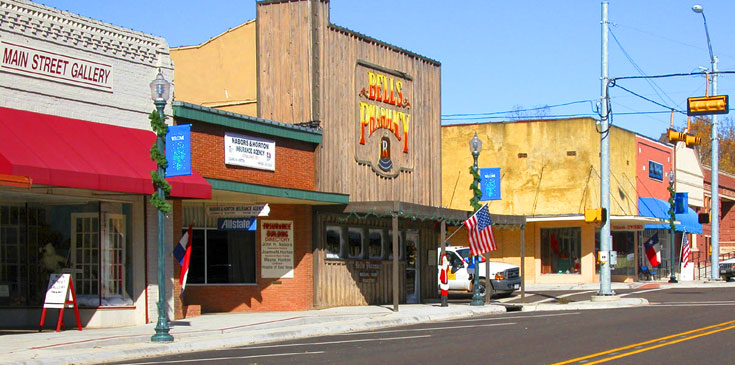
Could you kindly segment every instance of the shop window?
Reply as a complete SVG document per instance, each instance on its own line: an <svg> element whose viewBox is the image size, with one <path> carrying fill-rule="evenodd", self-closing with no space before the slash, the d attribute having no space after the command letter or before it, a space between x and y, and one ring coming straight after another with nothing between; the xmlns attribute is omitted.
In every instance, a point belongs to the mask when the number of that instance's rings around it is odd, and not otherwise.
<svg viewBox="0 0 735 365"><path fill-rule="evenodd" d="M347 248L348 258L357 259L363 258L363 243L364 233L362 229L358 228L349 228L348 231Z"/></svg>
<svg viewBox="0 0 735 365"><path fill-rule="evenodd" d="M617 275L635 277L636 261L634 248L635 246L635 232L631 231L614 231L611 233L612 239L612 250L616 252L617 256L617 264L611 268L611 275ZM598 229L596 232L595 242L596 254L600 249L600 233ZM595 265L598 275L600 271L600 265Z"/></svg>
<svg viewBox="0 0 735 365"><path fill-rule="evenodd" d="M648 165L649 163L649 178L659 181L663 181L663 165L660 163L653 161L649 160Z"/></svg>
<svg viewBox="0 0 735 365"><path fill-rule="evenodd" d="M388 237L385 241L386 246L385 250L388 254L387 256L389 260L393 260L393 231L389 229L387 238ZM404 250L403 232L399 232L398 237L398 259L401 260L405 259L403 254Z"/></svg>
<svg viewBox="0 0 735 365"><path fill-rule="evenodd" d="M326 259L337 259L342 257L341 253L342 245L343 245L342 228L337 226L327 226L326 233Z"/></svg>
<svg viewBox="0 0 735 365"><path fill-rule="evenodd" d="M581 259L581 228L577 227L563 228L541 229L541 272L544 274L581 274L581 269L580 265Z"/></svg>
<svg viewBox="0 0 735 365"><path fill-rule="evenodd" d="M383 237L383 231L376 229L370 229L368 237L368 244L369 258L377 260L382 259L384 256L383 252L384 248Z"/></svg>
<svg viewBox="0 0 735 365"><path fill-rule="evenodd" d="M255 254L256 240L255 231L224 230L210 229L200 229L194 228L192 236L192 251L190 265L190 275L187 282L194 284L251 284L256 283L256 259ZM186 231L182 230L181 235Z"/></svg>

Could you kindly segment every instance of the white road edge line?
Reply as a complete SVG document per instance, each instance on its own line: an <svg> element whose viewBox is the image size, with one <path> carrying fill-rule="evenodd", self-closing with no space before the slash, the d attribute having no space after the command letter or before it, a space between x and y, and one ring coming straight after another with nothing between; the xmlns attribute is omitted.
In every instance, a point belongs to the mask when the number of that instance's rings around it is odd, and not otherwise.
<svg viewBox="0 0 735 365"><path fill-rule="evenodd" d="M288 356L322 354L325 351L316 351L314 352L283 353L276 354L254 355L212 358L196 359L176 360L164 361L146 362L126 363L126 365L135 365L156 364L179 363L191 363L196 362L217 361L237 359L259 358L266 357Z"/></svg>
<svg viewBox="0 0 735 365"><path fill-rule="evenodd" d="M621 297L626 296L633 294L639 294L643 293L657 291L664 290L667 288L656 288L652 289L637 291L626 293L624 293L617 296Z"/></svg>
<svg viewBox="0 0 735 365"><path fill-rule="evenodd" d="M359 342L382 341L389 340L393 340L410 339L432 337L432 335L418 335L416 336L408 336L385 338L377 338L361 339L349 340L331 341L308 343L280 344L271 345L251 346L242 346L230 348L222 349L217 350L222 351L237 349L239 350L262 349L268 348L291 347L317 345L337 344Z"/></svg>
<svg viewBox="0 0 735 365"><path fill-rule="evenodd" d="M389 333L402 332L423 331L427 331L448 329L467 328L482 327L501 326L510 325L514 325L517 323L510 322L508 323L479 324L474 325L458 326L435 327L427 328L407 329L393 330L377 331L363 332L345 333L340 335L361 335L378 334Z"/></svg>
<svg viewBox="0 0 735 365"><path fill-rule="evenodd" d="M548 302L559 299L559 298L563 298L575 295L583 294L588 293L595 292L595 290L588 290L586 291L582 291L570 293L565 294L550 298L547 298L539 301L528 303L526 304L538 304Z"/></svg>
<svg viewBox="0 0 735 365"><path fill-rule="evenodd" d="M476 323L480 321L493 321L509 319L521 319L528 318L551 317L572 315L577 315L581 312L572 312L566 313L544 314L533 315L521 316L511 316L503 317L501 316L489 318L472 318L468 319L450 320L453 322L474 322Z"/></svg>

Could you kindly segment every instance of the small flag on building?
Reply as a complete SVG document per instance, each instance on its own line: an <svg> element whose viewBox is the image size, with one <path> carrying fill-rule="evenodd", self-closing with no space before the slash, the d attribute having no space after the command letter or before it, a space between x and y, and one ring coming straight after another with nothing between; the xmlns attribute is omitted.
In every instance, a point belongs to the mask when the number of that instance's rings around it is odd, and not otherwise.
<svg viewBox="0 0 735 365"><path fill-rule="evenodd" d="M656 233L644 243L644 245L647 257L652 267L659 266L661 261L660 258L660 252L656 251L654 246L658 244L659 240L658 237L658 233Z"/></svg>
<svg viewBox="0 0 735 365"><path fill-rule="evenodd" d="M496 250L497 248L492 230L492 224L487 204L486 204L474 214L464 222L469 231L469 242L471 254L474 256L479 256L486 252Z"/></svg>
<svg viewBox="0 0 735 365"><path fill-rule="evenodd" d="M187 279L189 268L191 252L192 237L193 229L193 225L190 226L187 231L182 236L179 242L174 249L173 255L178 261L181 266L179 282L181 286L181 294L183 294L185 287Z"/></svg>
<svg viewBox="0 0 735 365"><path fill-rule="evenodd" d="M683 231L682 243L681 250L681 263L683 267L686 267L689 261L690 251L690 247L686 231Z"/></svg>

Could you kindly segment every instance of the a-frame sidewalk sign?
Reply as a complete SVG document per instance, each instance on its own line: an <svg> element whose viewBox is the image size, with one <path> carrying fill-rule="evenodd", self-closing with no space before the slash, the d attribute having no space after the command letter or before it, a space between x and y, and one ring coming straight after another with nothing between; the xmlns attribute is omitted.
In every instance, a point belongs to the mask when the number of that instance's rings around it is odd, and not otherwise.
<svg viewBox="0 0 735 365"><path fill-rule="evenodd" d="M39 328L39 332L42 331L46 315L47 308L60 308L56 329L57 333L64 326L63 319L64 311L66 307L73 308L75 313L78 330L82 330L78 307L71 274L51 274L45 297Z"/></svg>

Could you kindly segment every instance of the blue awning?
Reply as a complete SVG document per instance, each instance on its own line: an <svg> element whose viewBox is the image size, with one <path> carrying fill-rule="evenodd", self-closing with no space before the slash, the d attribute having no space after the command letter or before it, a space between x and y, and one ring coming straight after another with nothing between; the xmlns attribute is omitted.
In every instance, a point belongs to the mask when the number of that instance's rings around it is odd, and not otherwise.
<svg viewBox="0 0 735 365"><path fill-rule="evenodd" d="M639 215L642 216L664 219L669 219L669 203L660 199L650 198L639 198L638 205ZM675 220L679 221L681 223L676 225L676 231L681 231L686 230L687 233L702 234L702 227L698 220L698 214L692 209L687 206L687 213L676 214ZM645 229L669 229L669 224L652 224L650 225L645 225Z"/></svg>

